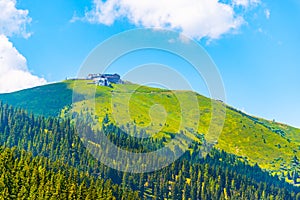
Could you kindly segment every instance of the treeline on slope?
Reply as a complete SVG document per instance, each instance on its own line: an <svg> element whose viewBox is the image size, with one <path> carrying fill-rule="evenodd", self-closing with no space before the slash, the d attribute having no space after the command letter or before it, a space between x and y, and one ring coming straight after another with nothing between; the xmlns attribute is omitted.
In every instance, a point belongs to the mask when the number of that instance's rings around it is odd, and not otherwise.
<svg viewBox="0 0 300 200"><path fill-rule="evenodd" d="M55 200L76 199L97 199L102 200L125 199L139 199L138 194L133 192L130 190L125 190L108 180L104 181L103 179L90 176L83 172L68 166L61 161L51 162L47 158L36 156L38 157L32 157L32 155L24 150L20 151L15 147L11 149L0 147L0 169L1 173L0 178L0 199L28 199L32 200L37 199L51 199Z"/></svg>
<svg viewBox="0 0 300 200"><path fill-rule="evenodd" d="M187 152L178 160L171 165L159 171L142 175L130 173L123 173L123 176L119 183L133 189L140 191L140 195L147 198L160 199L168 198L173 199L291 199L300 198L299 188L296 188L284 181L279 180L277 176L275 177L270 176L268 172L264 172L256 165L252 167L243 162L237 160L236 156L228 154L223 151L221 152L214 149L204 158L199 155L202 149L199 144L195 143L190 146L192 152ZM163 147L162 142L156 145L149 145L149 141L142 138L135 138L123 132L124 128L121 129L105 120L102 129L105 135L110 138L113 143L126 150L135 152L140 148L139 152L152 151L156 150L158 146ZM89 140L99 143L95 138L94 134ZM177 153L170 150L169 156ZM150 163L154 161L148 158ZM117 140L120 136L121 141ZM156 142L156 139L151 142Z"/></svg>
<svg viewBox="0 0 300 200"><path fill-rule="evenodd" d="M233 155L213 150L209 155L204 158L199 157L201 149L199 144L193 144L190 152L186 152L183 157L167 167L153 173L135 174L117 171L102 165L99 161L89 154L79 137L77 131L69 119L47 118L41 116L37 117L23 110L0 104L0 143L7 148L16 147L20 150L24 149L35 157L46 157L52 162L65 163L65 168L68 172L73 166L80 173L84 173L89 177L94 177L94 182L100 177L106 181L111 180L125 191L132 189L138 191L140 198L165 199L163 198L176 199L259 199L300 199L299 189L264 172L257 166L250 166L240 161ZM140 138L133 142L134 138L126 139L126 133L106 121L102 128L96 135L90 126L83 126L86 134L84 140L95 140L97 135L101 131L114 142L118 144L128 151L134 142L134 152L142 152L152 150L163 145L155 140L141 143ZM119 190L119 192L116 198L120 199L123 193ZM26 178L30 177L28 173L24 173ZM156 141L157 145L149 144ZM53 171L53 176L59 172ZM124 135L118 140L120 135ZM81 182L76 182L80 186ZM21 183L21 187L25 182Z"/></svg>

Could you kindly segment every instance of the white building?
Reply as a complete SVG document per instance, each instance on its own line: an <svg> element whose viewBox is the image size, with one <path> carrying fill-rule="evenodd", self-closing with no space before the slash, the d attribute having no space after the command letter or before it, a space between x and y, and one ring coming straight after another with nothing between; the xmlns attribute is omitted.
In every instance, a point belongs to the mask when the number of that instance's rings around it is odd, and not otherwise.
<svg viewBox="0 0 300 200"><path fill-rule="evenodd" d="M96 83L97 85L102 86L109 86L110 84L110 83L107 78L102 77L100 78L99 79Z"/></svg>

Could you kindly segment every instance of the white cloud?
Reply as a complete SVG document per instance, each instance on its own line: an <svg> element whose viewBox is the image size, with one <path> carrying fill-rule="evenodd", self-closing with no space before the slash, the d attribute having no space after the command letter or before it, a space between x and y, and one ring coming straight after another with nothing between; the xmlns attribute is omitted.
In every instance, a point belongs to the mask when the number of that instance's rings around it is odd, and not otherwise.
<svg viewBox="0 0 300 200"><path fill-rule="evenodd" d="M233 0L232 3L233 1L233 5L237 6L241 6L247 8L250 6L255 6L259 4L260 2L260 0Z"/></svg>
<svg viewBox="0 0 300 200"><path fill-rule="evenodd" d="M26 25L30 23L32 18L28 17L28 10L17 9L16 6L16 0L0 0L0 11L1 9L0 16L0 34L3 34L7 36L11 36L15 34L20 35L21 35L26 38L30 36L30 35L31 34L26 31Z"/></svg>
<svg viewBox="0 0 300 200"><path fill-rule="evenodd" d="M0 65L0 93L5 93L36 86L41 85L46 83L46 80L31 74L27 67L26 58L22 55L21 55L8 38L14 35L20 35L26 38L31 35L26 30L26 25L30 23L31 19L28 15L28 10L16 9L16 0L0 0Z"/></svg>
<svg viewBox="0 0 300 200"><path fill-rule="evenodd" d="M46 80L33 75L28 71L25 57L19 53L13 45L6 36L0 34L0 93L4 93L32 87L44 84L46 83Z"/></svg>
<svg viewBox="0 0 300 200"><path fill-rule="evenodd" d="M124 18L126 18L133 24L140 27L146 27L169 28L180 31L184 34L188 36L199 40L203 38L216 39L223 35L239 28L244 22L243 17L236 14L233 5L222 3L217 0L162 0L158 1L152 0L144 0L140 1L134 0L109 0L111 1L94 0L94 5L93 9L85 13L85 18L83 18L91 23L99 23L107 25L112 25L117 20ZM246 0L250 2L259 0Z"/></svg>
<svg viewBox="0 0 300 200"><path fill-rule="evenodd" d="M271 14L269 9L265 9L265 11L264 11L266 19L270 19L270 16Z"/></svg>

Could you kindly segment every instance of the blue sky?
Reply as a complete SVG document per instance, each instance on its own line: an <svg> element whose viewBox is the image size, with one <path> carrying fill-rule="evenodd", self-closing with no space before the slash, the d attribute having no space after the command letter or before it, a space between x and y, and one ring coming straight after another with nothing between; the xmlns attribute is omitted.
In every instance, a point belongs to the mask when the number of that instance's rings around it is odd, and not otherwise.
<svg viewBox="0 0 300 200"><path fill-rule="evenodd" d="M0 0L0 7L11 2L16 10L10 10L13 16L17 11L19 18L14 21L7 19L0 14L0 49L1 57L16 55L24 57L16 62L11 61L4 63L0 60L6 71L0 71L3 74L9 71L26 73L26 77L37 85L62 80L68 77L74 77L87 56L97 45L115 34L138 27L147 27L156 26L173 29L193 38L204 47L216 64L222 77L226 91L227 103L248 113L300 127L300 76L300 2L296 0L225 0L221 2L214 0L204 0L214 2L205 4L203 14L193 18L189 18L189 13L197 12L203 5L196 0L184 1L178 0L171 6L168 0L163 0L155 3L145 0L144 4L131 0L126 1L118 0L109 1L109 5L98 0L93 1L85 0L71 0L67 1L47 0L42 2L37 0ZM149 52L142 60L146 63L155 61L173 66L181 73L186 73L186 68L182 66L180 61L176 62L167 55L155 52ZM133 65L142 64L141 59L142 54L137 53L114 65L122 72L126 65ZM192 80L195 89L200 93L207 95L205 87L196 80ZM27 83L14 88L8 88L2 82L2 92L33 86ZM0 90L1 88L1 79L5 80L4 76L0 76ZM142 11L149 11L150 6L152 10L150 14ZM13 28L14 23L17 24L17 28ZM182 9L183 15L178 14ZM211 13L205 11L211 9ZM171 16L167 20L165 16ZM19 12L21 10L29 13ZM14 69L9 67L15 65Z"/></svg>

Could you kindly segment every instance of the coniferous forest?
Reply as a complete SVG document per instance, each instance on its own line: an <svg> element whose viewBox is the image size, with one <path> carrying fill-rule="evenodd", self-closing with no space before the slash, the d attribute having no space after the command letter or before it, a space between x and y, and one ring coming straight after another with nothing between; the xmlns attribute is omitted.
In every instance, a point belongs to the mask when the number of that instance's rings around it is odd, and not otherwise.
<svg viewBox="0 0 300 200"><path fill-rule="evenodd" d="M189 147L193 150L185 152L181 158L170 165L158 171L138 174L118 171L105 166L90 154L83 141L79 138L80 127L85 127L84 140L92 141L101 143L97 137L98 133L104 134L115 144L129 151L138 152L149 152L164 146L164 141L157 139L140 139L130 136L110 122L109 119L104 119L101 129L95 130L88 126L73 126L75 124L85 123L84 117L80 116L77 120L65 118L36 116L24 110L0 103L0 199L172 199L176 200L181 199L269 199L287 200L300 199L300 189L262 170L256 165L251 165L235 156L213 148L210 153L204 157L200 156L201 152L200 143L194 143Z"/></svg>

